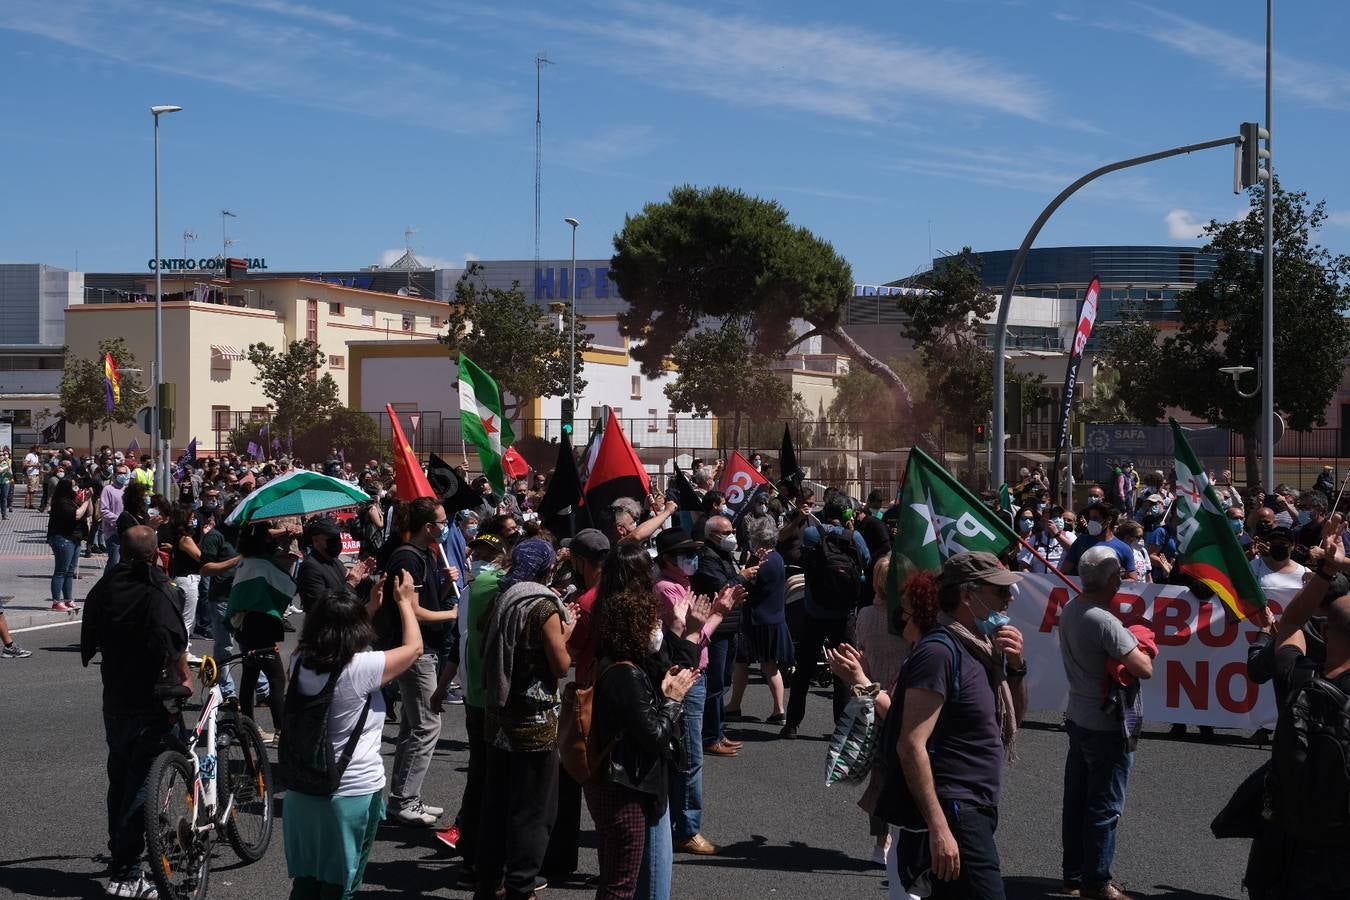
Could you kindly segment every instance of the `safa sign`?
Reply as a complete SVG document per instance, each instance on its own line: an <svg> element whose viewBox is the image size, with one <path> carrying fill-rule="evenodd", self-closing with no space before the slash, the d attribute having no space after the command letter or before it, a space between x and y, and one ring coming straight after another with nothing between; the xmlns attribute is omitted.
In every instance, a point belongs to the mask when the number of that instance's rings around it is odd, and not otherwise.
<svg viewBox="0 0 1350 900"><path fill-rule="evenodd" d="M594 298L598 299L619 298L617 286L612 283L608 267L578 267L576 271L576 293L579 298ZM566 267L555 269L551 267L534 269L534 300L558 298L563 301L571 298L570 270Z"/></svg>

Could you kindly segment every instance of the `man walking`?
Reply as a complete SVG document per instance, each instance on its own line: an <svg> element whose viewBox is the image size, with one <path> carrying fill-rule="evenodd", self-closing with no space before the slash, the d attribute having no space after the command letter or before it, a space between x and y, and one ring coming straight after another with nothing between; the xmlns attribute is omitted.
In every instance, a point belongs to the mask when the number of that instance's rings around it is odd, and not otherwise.
<svg viewBox="0 0 1350 900"><path fill-rule="evenodd" d="M1063 609L1060 625L1061 656L1070 688L1065 724L1070 738L1065 766L1062 828L1064 888L1071 894L1096 900L1130 900L1110 876L1117 830L1124 805L1126 785L1133 758L1132 741L1127 735L1126 721L1142 722L1142 705L1138 692L1133 692L1131 707L1103 711L1103 687L1107 662L1117 660L1135 680L1152 677L1152 658L1141 648L1139 639L1116 618L1109 606L1121 586L1122 572L1117 553L1109 546L1097 545L1082 554L1078 568L1084 590Z"/></svg>
<svg viewBox="0 0 1350 900"><path fill-rule="evenodd" d="M110 571L121 561L121 536L117 529L117 521L124 509L123 494L130 481L130 469L123 463L117 463L111 481L105 485L99 499L99 527L102 534L107 555L105 572Z"/></svg>
<svg viewBox="0 0 1350 900"><path fill-rule="evenodd" d="M96 654L102 653L103 708L109 781L107 800L111 878L106 891L116 897L155 897L155 889L143 875L145 783L152 763L176 721L156 693L157 685L192 685L186 657L187 635L183 625L181 593L154 563L158 546L154 529L138 525L125 532L125 561L106 573L90 591L84 609L81 636L81 659L86 668Z"/></svg>

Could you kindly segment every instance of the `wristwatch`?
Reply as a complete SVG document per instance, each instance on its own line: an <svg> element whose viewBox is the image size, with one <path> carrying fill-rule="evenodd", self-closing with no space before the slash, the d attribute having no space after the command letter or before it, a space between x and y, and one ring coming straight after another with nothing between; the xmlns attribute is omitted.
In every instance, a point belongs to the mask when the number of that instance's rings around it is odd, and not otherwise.
<svg viewBox="0 0 1350 900"><path fill-rule="evenodd" d="M1017 679L1025 677L1028 671L1028 668L1025 662L1019 669L1010 665L1006 667L1006 677L1009 679Z"/></svg>

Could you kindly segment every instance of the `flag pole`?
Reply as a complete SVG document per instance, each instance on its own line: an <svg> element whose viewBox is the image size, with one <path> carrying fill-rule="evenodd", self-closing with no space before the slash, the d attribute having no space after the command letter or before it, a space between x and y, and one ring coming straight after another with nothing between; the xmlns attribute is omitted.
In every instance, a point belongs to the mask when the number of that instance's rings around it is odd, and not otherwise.
<svg viewBox="0 0 1350 900"><path fill-rule="evenodd" d="M1341 501L1345 494L1347 482L1350 482L1350 470L1348 470L1344 479L1343 478L1341 486L1335 502L1331 508L1330 513L1336 513Z"/></svg>
<svg viewBox="0 0 1350 900"><path fill-rule="evenodd" d="M1035 556L1045 564L1048 572L1052 572L1055 575L1076 594L1081 593L1081 589L1072 582L1060 569L1055 566L1039 551L1023 537L1019 535L1018 538L1019 542Z"/></svg>

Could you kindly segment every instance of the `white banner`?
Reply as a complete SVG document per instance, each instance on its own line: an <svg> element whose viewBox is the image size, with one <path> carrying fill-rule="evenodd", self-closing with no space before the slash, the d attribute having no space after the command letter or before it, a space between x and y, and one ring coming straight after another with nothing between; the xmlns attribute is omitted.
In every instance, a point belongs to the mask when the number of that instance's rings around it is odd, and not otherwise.
<svg viewBox="0 0 1350 900"><path fill-rule="evenodd" d="M1249 622L1235 622L1217 597L1201 601L1184 587L1125 583L1112 605L1113 612L1127 625L1146 624L1153 630L1160 654L1153 662L1153 677L1145 682L1142 691L1144 720L1149 721L1249 730L1274 726L1276 715L1273 684L1257 685L1247 677L1247 650L1258 629ZM1059 612L1076 595L1055 576L1024 573L1008 615L1024 637L1029 670L1027 681L1031 710L1064 711L1069 692L1059 646ZM1275 616L1292 597L1292 592L1267 591Z"/></svg>

